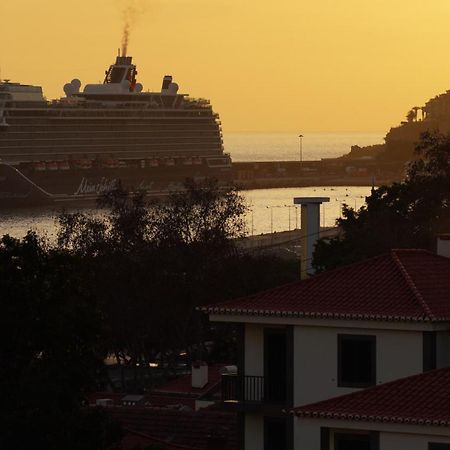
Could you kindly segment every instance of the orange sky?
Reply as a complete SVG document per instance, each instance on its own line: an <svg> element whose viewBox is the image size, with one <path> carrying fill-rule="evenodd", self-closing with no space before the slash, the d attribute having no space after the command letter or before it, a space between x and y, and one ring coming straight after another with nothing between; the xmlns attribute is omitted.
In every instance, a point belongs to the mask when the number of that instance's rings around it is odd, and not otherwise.
<svg viewBox="0 0 450 450"><path fill-rule="evenodd" d="M410 107L422 105L429 98L450 88L449 28L450 8L449 0L261 0L133 0L139 7L145 6L146 11L139 15L131 35L129 51L138 67L139 77L145 88L159 89L164 74L171 73L183 92L211 99L215 110L220 113L225 131L309 132L322 131L385 131L402 120ZM79 0L75 2L56 0L20 0L0 3L0 55L1 77L21 82L42 85L48 98L62 96L62 86L76 76L84 83L101 81L105 69L114 59L122 37L122 12L127 0Z"/></svg>

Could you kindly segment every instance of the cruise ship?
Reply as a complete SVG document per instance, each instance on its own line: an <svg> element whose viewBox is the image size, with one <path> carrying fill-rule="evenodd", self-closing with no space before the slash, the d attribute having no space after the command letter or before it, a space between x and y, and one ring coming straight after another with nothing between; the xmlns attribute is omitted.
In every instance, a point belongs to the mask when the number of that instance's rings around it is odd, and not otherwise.
<svg viewBox="0 0 450 450"><path fill-rule="evenodd" d="M119 56L107 71L103 84L88 84L83 87L77 78L64 86L65 97L51 101L46 101L41 87L14 83L7 80L0 81L0 207L29 206L56 203L74 203L94 200L104 192L113 189L120 184L131 192L142 191L149 195L161 195L181 189L186 178L201 179L214 178L227 185L231 176L231 157L224 152L220 118L214 113L209 100L192 98L178 92L178 86L169 75L164 76L160 92L145 92L142 85L136 81L137 71L131 56Z"/></svg>

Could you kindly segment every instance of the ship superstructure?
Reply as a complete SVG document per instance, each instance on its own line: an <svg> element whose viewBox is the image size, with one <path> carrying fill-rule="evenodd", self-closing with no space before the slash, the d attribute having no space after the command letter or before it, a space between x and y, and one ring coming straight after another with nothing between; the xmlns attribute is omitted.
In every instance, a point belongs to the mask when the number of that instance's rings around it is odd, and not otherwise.
<svg viewBox="0 0 450 450"><path fill-rule="evenodd" d="M165 75L160 92L144 92L143 86L137 82L137 71L130 56L118 56L115 63L106 72L103 84L87 84L81 91L81 82L76 78L64 86L65 97L50 102L44 98L41 87L2 81L0 85L0 200L11 198L13 203L21 198L30 198L43 192L52 197L97 195L117 184L119 180L128 190L140 189L150 192L169 190L181 185L187 177L201 178L214 177L227 182L231 167L230 156L224 153L220 120L208 100L191 98L178 92L178 86L169 75Z"/></svg>

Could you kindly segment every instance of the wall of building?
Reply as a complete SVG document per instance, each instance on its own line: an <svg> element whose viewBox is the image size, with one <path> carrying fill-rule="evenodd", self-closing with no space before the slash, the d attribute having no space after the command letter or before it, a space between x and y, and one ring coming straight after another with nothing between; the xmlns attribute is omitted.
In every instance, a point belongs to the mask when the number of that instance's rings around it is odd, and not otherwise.
<svg viewBox="0 0 450 450"><path fill-rule="evenodd" d="M251 414L247 413L245 416L245 436L244 440L245 444L245 450L262 450L264 447L264 420L262 415L258 414Z"/></svg>
<svg viewBox="0 0 450 450"><path fill-rule="evenodd" d="M294 391L294 405L301 405L345 394L356 390L351 388L338 388L337 383L338 359L337 360L338 334L356 334L376 336L376 361L377 385L382 383L406 376L422 372L422 333L417 331L403 331L308 327L295 327L294 332L294 378L295 382Z"/></svg>
<svg viewBox="0 0 450 450"><path fill-rule="evenodd" d="M352 422L340 421L333 421L317 419L300 419L296 418L294 424L294 450L321 450L321 441L320 437L321 431L321 427L326 427L330 429L330 446L329 450L334 450L333 441L333 432L344 432L355 433L369 431L380 431L380 450L428 450L428 445L430 442L437 443L450 443L450 429L443 427L412 426L406 425Z"/></svg>
<svg viewBox="0 0 450 450"><path fill-rule="evenodd" d="M321 450L320 431L320 425L321 421L300 420L296 418L294 420L294 450Z"/></svg>
<svg viewBox="0 0 450 450"><path fill-rule="evenodd" d="M446 437L429 435L422 435L402 433L398 433L380 432L380 450L397 450L401 449L428 450L428 445L430 442L437 443L446 443L450 444L450 436Z"/></svg>
<svg viewBox="0 0 450 450"><path fill-rule="evenodd" d="M245 324L245 375L252 376L264 376L264 327L258 324Z"/></svg>

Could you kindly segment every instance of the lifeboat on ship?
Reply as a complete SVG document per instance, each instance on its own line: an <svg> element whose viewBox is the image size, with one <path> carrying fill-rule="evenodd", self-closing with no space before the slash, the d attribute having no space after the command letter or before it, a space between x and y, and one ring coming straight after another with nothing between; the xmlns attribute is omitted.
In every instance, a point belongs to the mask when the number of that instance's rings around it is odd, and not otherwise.
<svg viewBox="0 0 450 450"><path fill-rule="evenodd" d="M159 163L158 159L154 158L150 160L149 161L149 166L152 167L158 167L159 165Z"/></svg>
<svg viewBox="0 0 450 450"><path fill-rule="evenodd" d="M193 164L192 158L190 157L186 157L185 159L184 157L183 164L184 165L189 165L189 166Z"/></svg>
<svg viewBox="0 0 450 450"><path fill-rule="evenodd" d="M58 169L61 170L69 170L70 168L69 162L66 160L64 161L59 161L58 164Z"/></svg>
<svg viewBox="0 0 450 450"><path fill-rule="evenodd" d="M34 170L39 172L42 171L46 171L46 166L45 162L35 162L33 165Z"/></svg>
<svg viewBox="0 0 450 450"><path fill-rule="evenodd" d="M201 165L202 163L202 158L200 157L194 157L193 160L193 164L196 165Z"/></svg>
<svg viewBox="0 0 450 450"><path fill-rule="evenodd" d="M74 163L75 168L84 170L92 168L92 161L89 159L79 159L81 160L76 160Z"/></svg>
<svg viewBox="0 0 450 450"><path fill-rule="evenodd" d="M103 161L102 166L102 167L110 169L118 168L119 167L119 163L117 160L113 159L107 159Z"/></svg>
<svg viewBox="0 0 450 450"><path fill-rule="evenodd" d="M58 169L58 163L55 161L50 161L46 163L46 169L49 171L57 171Z"/></svg>

